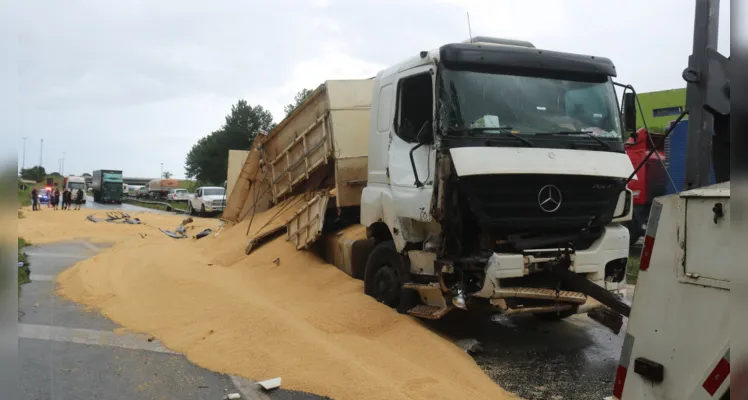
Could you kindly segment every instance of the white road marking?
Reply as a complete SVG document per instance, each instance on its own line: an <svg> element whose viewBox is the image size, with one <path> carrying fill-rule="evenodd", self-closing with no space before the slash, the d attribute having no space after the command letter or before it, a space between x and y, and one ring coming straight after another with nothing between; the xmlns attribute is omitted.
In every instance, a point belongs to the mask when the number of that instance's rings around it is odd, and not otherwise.
<svg viewBox="0 0 748 400"><path fill-rule="evenodd" d="M150 337L147 335L126 333L121 335L111 331L101 331L89 329L69 328L65 327L41 325L18 323L18 334L19 338L47 340L92 345L98 345L139 350L146 350L164 353L179 354L166 348L158 340L148 341Z"/></svg>
<svg viewBox="0 0 748 400"><path fill-rule="evenodd" d="M54 253L40 252L42 253L34 252L25 252L27 256L31 257L48 258L68 258L79 259L83 260L91 257L90 254L83 255L79 255L67 253Z"/></svg>
<svg viewBox="0 0 748 400"><path fill-rule="evenodd" d="M81 241L82 244L91 250L95 252L99 252L101 249L87 241Z"/></svg>
<svg viewBox="0 0 748 400"><path fill-rule="evenodd" d="M157 340L147 341L151 336L140 334L126 333L118 334L114 332L86 329L18 323L18 338L44 340L91 345L97 345L130 349L151 351L170 354L181 354L165 347ZM268 396L263 393L255 382L239 376L229 375L230 379L245 399L256 400L269 400Z"/></svg>
<svg viewBox="0 0 748 400"><path fill-rule="evenodd" d="M32 282L35 281L53 281L57 280L55 275L37 274L30 274L29 278L30 278Z"/></svg>

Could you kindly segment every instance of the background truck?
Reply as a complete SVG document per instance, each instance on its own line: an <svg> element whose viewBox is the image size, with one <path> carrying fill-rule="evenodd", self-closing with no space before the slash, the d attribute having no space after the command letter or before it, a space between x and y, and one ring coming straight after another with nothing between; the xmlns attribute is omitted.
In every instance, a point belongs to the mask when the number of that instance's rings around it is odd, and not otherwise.
<svg viewBox="0 0 748 400"><path fill-rule="evenodd" d="M221 213L226 205L225 188L221 187L214 187L206 186L197 188L194 194L190 194L187 201L188 205L188 212L191 216L198 212L202 217L212 213Z"/></svg>
<svg viewBox="0 0 748 400"><path fill-rule="evenodd" d="M148 182L147 188L148 192L148 196L153 199L165 200L170 190L174 189L179 187L179 180L175 179L155 179Z"/></svg>
<svg viewBox="0 0 748 400"><path fill-rule="evenodd" d="M630 241L633 246L644 234L649 213L654 199L666 193L666 188L670 183L666 175L666 159L664 134L649 134L644 128L640 128L626 143L626 152L635 168L644 161L644 165L637 171L637 179L629 181L628 188L632 191L633 203L633 210L632 219L625 224L630 231ZM652 148L656 148L657 156L647 157Z"/></svg>
<svg viewBox="0 0 748 400"><path fill-rule="evenodd" d="M97 170L93 172L91 186L93 190L94 201L98 203L110 203L121 204L123 192L123 188L122 171L118 170Z"/></svg>
<svg viewBox="0 0 748 400"><path fill-rule="evenodd" d="M84 196L82 201L85 205L86 201L86 183L84 177L76 176L68 176L63 179L62 190L67 189L71 191L76 196L78 189L83 190Z"/></svg>
<svg viewBox="0 0 748 400"><path fill-rule="evenodd" d="M420 318L440 318L455 308L477 310L487 306L505 314L529 313L545 318L557 319L596 308L600 303L588 301L588 295L615 307L613 292L624 287L630 233L621 223L631 219L632 195L625 185L634 168L624 151L619 107L611 78L616 75L612 62L604 58L537 50L529 42L479 37L467 43L447 44L436 50L424 51L365 80L326 81L268 135L258 135L234 188L224 218L237 220L302 193L307 194L285 226L287 236L299 249L324 247L324 257L343 271L364 280L365 292L383 303ZM261 239L251 239L248 251Z"/></svg>

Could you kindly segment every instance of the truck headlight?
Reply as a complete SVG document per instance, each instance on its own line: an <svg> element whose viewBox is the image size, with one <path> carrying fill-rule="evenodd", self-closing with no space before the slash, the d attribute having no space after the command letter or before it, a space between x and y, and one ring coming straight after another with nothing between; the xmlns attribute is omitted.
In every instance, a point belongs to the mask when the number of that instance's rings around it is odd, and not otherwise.
<svg viewBox="0 0 748 400"><path fill-rule="evenodd" d="M631 209L632 195L632 190L626 189L620 193L613 215L613 219L624 217L628 215Z"/></svg>

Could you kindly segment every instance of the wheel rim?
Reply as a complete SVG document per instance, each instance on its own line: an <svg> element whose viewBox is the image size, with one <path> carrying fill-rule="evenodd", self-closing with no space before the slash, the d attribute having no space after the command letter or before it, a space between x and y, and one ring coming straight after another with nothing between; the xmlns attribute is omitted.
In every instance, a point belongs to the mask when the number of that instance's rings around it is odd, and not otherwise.
<svg viewBox="0 0 748 400"><path fill-rule="evenodd" d="M391 306L395 303L399 295L400 287L400 279L398 271L390 265L385 264L378 269L374 277L374 289L375 299L380 302Z"/></svg>

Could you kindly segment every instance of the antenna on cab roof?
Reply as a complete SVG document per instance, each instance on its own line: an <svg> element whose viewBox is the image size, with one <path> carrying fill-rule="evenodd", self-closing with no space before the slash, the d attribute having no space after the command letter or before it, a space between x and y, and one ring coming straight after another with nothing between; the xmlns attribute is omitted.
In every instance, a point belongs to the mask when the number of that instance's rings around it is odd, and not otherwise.
<svg viewBox="0 0 748 400"><path fill-rule="evenodd" d="M469 43L472 43L472 35L470 21L469 12L467 12L467 21L469 33Z"/></svg>

